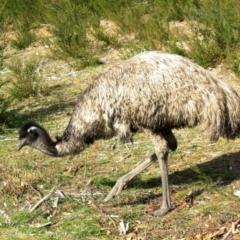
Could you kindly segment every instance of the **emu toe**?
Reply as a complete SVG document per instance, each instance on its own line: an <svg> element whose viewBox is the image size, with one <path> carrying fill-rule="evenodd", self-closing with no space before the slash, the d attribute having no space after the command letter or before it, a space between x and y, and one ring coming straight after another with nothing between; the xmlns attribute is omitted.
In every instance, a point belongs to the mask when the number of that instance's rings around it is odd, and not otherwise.
<svg viewBox="0 0 240 240"><path fill-rule="evenodd" d="M170 211L172 210L169 208L163 208L161 207L160 209L150 212L147 214L155 217L161 217L165 215Z"/></svg>

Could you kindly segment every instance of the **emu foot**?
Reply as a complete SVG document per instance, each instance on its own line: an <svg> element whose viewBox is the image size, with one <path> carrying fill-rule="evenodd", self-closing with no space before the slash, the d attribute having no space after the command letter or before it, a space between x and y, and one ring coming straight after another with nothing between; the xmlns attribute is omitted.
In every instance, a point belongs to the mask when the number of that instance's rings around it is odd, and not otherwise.
<svg viewBox="0 0 240 240"><path fill-rule="evenodd" d="M155 217L161 217L165 215L170 211L172 210L169 208L162 207L159 209L148 213L148 214Z"/></svg>
<svg viewBox="0 0 240 240"><path fill-rule="evenodd" d="M114 197L118 196L126 186L126 185L128 181L127 182L125 178L124 180L124 176L122 177L121 177L118 179L116 183L107 196L103 201L103 202L107 202L108 201Z"/></svg>

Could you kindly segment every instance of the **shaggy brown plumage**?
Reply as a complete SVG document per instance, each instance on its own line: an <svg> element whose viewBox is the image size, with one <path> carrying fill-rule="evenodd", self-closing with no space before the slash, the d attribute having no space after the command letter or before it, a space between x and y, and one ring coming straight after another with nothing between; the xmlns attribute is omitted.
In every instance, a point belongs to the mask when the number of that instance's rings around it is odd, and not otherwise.
<svg viewBox="0 0 240 240"><path fill-rule="evenodd" d="M87 145L100 138L109 138L117 134L124 140L132 140L133 133L142 128L153 136L156 152L153 156L145 161L138 167L118 180L116 184L105 200L106 201L119 194L126 183L158 159L162 170L163 200L161 209L152 213L157 216L165 214L171 208L167 172L167 161L168 151L177 149L177 142L171 130L175 128L179 128L201 124L206 133L212 141L216 141L220 137L232 139L239 135L240 125L240 99L235 90L212 74L198 65L183 57L172 54L153 51L142 53L128 60L124 61L109 69L94 80L92 84L85 90L77 102L69 123L62 136L53 142L46 131L39 125L31 122L24 125L20 131L20 148L25 145L30 145L49 155L56 156L62 156L82 151Z"/></svg>

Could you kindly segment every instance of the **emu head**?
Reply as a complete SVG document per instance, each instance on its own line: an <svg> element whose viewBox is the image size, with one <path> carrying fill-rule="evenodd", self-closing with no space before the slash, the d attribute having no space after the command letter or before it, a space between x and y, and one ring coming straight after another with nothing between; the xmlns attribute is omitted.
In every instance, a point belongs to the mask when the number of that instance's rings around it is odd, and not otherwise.
<svg viewBox="0 0 240 240"><path fill-rule="evenodd" d="M19 131L19 145L18 150L27 145L37 149L42 152L48 155L55 156L57 156L57 151L55 147L56 143L52 141L47 131L38 124L34 122L29 122L25 124L24 124Z"/></svg>

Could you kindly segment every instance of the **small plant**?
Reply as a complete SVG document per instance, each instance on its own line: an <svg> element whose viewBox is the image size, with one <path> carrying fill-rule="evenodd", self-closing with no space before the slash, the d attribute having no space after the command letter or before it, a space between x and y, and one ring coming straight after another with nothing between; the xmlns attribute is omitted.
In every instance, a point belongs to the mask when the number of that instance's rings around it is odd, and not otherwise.
<svg viewBox="0 0 240 240"><path fill-rule="evenodd" d="M11 81L11 86L7 89L9 90L9 94L14 98L20 100L24 98L27 98L31 96L36 96L40 94L42 95L46 95L49 91L48 87L44 84L43 85L42 79L37 72L38 67L40 63L36 60L32 59L28 61L24 64L18 59L8 66L10 70L11 70L13 74L10 78L9 81Z"/></svg>
<svg viewBox="0 0 240 240"><path fill-rule="evenodd" d="M3 43L1 46L0 44L0 70L2 70L3 69L4 59L3 53L5 46Z"/></svg>
<svg viewBox="0 0 240 240"><path fill-rule="evenodd" d="M121 44L118 40L116 36L107 34L105 33L101 30L100 30L95 33L95 35L96 39L104 43L104 46L112 46L116 48L118 48L122 45Z"/></svg>
<svg viewBox="0 0 240 240"><path fill-rule="evenodd" d="M34 27L38 26L43 23L45 23L45 10L48 6L46 0L41 1L27 0L23 1L19 0L8 0L6 1L1 1L0 6L0 20L1 28L7 32L11 29L16 37L13 39L11 39L11 44L18 49L23 49L27 47L36 40L36 37L33 31L32 31Z"/></svg>
<svg viewBox="0 0 240 240"><path fill-rule="evenodd" d="M27 47L36 40L36 36L35 35L32 31L32 24L31 20L27 17L19 17L18 21L14 24L14 28L15 28L17 32L16 39L12 40L11 42L13 46L14 47L18 49L24 49Z"/></svg>
<svg viewBox="0 0 240 240"><path fill-rule="evenodd" d="M226 61L230 67L239 78L240 74L240 56L239 52L240 48L239 46L236 46L234 50L233 49L229 49L227 52L226 57Z"/></svg>
<svg viewBox="0 0 240 240"><path fill-rule="evenodd" d="M31 27L29 26L22 26L18 28L17 38L14 40L12 40L12 44L15 48L19 49L23 49L27 47L36 40L36 38L35 34L31 32Z"/></svg>
<svg viewBox="0 0 240 240"><path fill-rule="evenodd" d="M9 98L5 96L3 89L3 86L8 82L1 79L0 80L0 122L3 122L6 118L6 111L10 104L10 102Z"/></svg>
<svg viewBox="0 0 240 240"><path fill-rule="evenodd" d="M86 3L86 1L69 1L61 1L53 3L51 18L53 25L52 31L56 38L55 45L52 49L54 54L60 57L66 58L67 57L72 57L80 60L81 67L84 67L98 63L95 56L97 51L89 37L90 30L92 26L97 24L97 18L90 9L90 3Z"/></svg>
<svg viewBox="0 0 240 240"><path fill-rule="evenodd" d="M240 28L238 23L240 19L237 6L239 5L238 1L234 0L226 1L228 0L216 0L208 1L202 0L204 1L199 1L198 11L192 8L188 17L188 20L198 22L197 27L193 25L192 30L196 35L191 43L192 47L190 57L200 64L205 67L210 65L214 66L218 64L225 59L233 71L238 74L239 70L238 66L240 62L239 63L239 58L234 56L237 51L238 53L239 45L240 33Z"/></svg>

